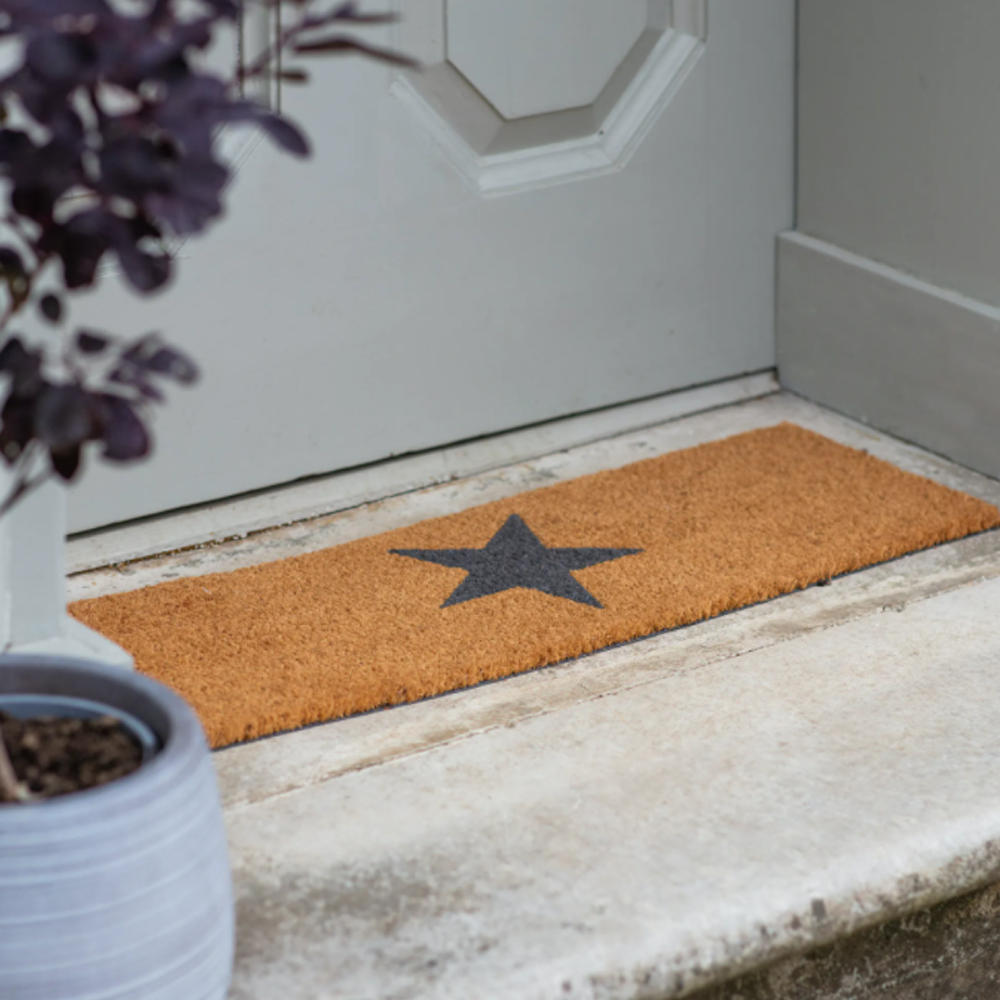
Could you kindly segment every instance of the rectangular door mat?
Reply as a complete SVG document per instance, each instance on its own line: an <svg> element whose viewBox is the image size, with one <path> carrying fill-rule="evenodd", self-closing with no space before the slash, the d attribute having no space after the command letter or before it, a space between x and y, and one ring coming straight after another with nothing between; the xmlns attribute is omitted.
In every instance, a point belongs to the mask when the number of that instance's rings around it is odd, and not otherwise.
<svg viewBox="0 0 1000 1000"><path fill-rule="evenodd" d="M703 619L1000 524L998 508L787 423L565 482L310 554L224 573L166 582L146 589L74 603L71 614L132 652L139 670L172 686L197 709L213 745L218 746L497 679Z"/></svg>

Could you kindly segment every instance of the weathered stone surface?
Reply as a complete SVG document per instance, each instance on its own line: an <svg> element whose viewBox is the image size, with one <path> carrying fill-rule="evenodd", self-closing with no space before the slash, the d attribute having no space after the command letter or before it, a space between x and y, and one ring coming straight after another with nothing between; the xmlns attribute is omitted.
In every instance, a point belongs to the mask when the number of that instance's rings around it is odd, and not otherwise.
<svg viewBox="0 0 1000 1000"><path fill-rule="evenodd" d="M238 958L232 1000L662 1000L714 987L705 1000L723 1000L739 984L755 1000L869 1000L881 988L887 1000L992 1000L988 943L997 897L982 890L970 909L923 910L1000 878L1000 535L991 533L912 556L714 620L491 685L222 751L215 758L225 800L238 903ZM305 551L662 451L788 419L995 502L1000 485L784 395L704 415L237 543L93 577L94 588L119 589Z"/></svg>
<svg viewBox="0 0 1000 1000"><path fill-rule="evenodd" d="M588 696L581 675L578 701L377 763L370 760L329 779L230 806L228 817L239 909L235 1000L325 997L616 1000L676 997L1000 879L1000 700L996 699L1000 582L994 579L701 666L678 669L653 662L628 686ZM592 657L591 671L631 650L625 647ZM392 729L401 716L394 709L368 720ZM431 714L449 698L411 707Z"/></svg>
<svg viewBox="0 0 1000 1000"><path fill-rule="evenodd" d="M691 1000L996 1000L1000 995L1000 885L994 885L854 935L803 955L786 959L760 971L691 995Z"/></svg>

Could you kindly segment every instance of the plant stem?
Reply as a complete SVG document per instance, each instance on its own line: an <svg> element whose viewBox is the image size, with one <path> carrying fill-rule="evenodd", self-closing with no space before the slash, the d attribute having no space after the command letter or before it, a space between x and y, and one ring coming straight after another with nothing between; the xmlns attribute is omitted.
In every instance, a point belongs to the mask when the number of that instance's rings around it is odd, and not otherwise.
<svg viewBox="0 0 1000 1000"><path fill-rule="evenodd" d="M13 802L24 801L28 796L27 791L23 785L18 781L4 741L2 727L0 727L0 802Z"/></svg>
<svg viewBox="0 0 1000 1000"><path fill-rule="evenodd" d="M260 53L248 66L240 65L234 78L227 83L240 92L245 81L273 72L280 75L283 53L293 50L293 45L304 33L321 28L340 28L349 31L358 26L394 23L398 18L397 14L345 15L334 10L324 15L309 15L309 0L299 0L295 5L301 8L298 20L287 27L283 24L281 14L283 0L264 0L263 5L269 10L275 10L276 39ZM416 61L404 55L370 46L346 35L342 38L362 52L379 59L413 68L419 66Z"/></svg>
<svg viewBox="0 0 1000 1000"><path fill-rule="evenodd" d="M17 481L6 498L0 504L0 517L7 513L15 503L28 493L52 478L53 473L51 469L38 474L33 479L23 478Z"/></svg>
<svg viewBox="0 0 1000 1000"><path fill-rule="evenodd" d="M278 27L278 38L263 51L257 57L250 65L245 67L241 64L234 80L230 81L230 86L235 85L240 88L245 82L269 71L277 53L290 45L293 40L307 28L305 11L299 21L286 29ZM280 2L266 4L267 7L280 7Z"/></svg>
<svg viewBox="0 0 1000 1000"><path fill-rule="evenodd" d="M5 331L11 319L22 310L29 300L31 292L48 258L47 256L40 256L36 254L36 264L24 274L25 287L23 293L19 296L15 295L13 289L8 287L10 297L6 307L0 317L0 335ZM16 217L6 216L3 221L10 225L14 225ZM18 232L27 243L28 247L35 253L32 245L23 234L23 230L18 229Z"/></svg>

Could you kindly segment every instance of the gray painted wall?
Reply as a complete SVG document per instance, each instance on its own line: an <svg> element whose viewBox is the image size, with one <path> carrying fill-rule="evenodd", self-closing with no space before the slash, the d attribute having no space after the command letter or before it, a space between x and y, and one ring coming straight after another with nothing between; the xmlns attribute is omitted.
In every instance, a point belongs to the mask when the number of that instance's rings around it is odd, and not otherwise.
<svg viewBox="0 0 1000 1000"><path fill-rule="evenodd" d="M798 230L992 305L1000 305L1000 1L991 0L800 0L799 184Z"/></svg>

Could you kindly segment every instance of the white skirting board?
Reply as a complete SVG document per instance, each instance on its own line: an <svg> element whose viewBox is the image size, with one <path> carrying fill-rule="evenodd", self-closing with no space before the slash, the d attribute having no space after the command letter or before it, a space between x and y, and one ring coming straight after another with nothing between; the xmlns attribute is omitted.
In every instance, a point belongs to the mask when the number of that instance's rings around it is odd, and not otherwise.
<svg viewBox="0 0 1000 1000"><path fill-rule="evenodd" d="M784 233L778 240L777 352L782 387L988 475L1000 477L1000 310L801 233Z"/></svg>

